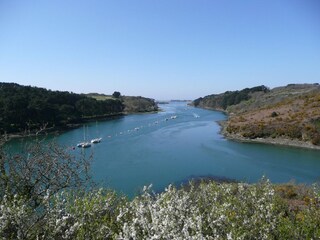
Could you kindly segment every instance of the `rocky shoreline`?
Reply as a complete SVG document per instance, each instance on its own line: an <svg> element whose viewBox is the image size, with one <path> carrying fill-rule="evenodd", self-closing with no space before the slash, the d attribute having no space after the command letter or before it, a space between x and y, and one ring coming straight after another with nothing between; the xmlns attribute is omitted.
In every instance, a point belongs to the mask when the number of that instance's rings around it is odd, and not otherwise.
<svg viewBox="0 0 320 240"><path fill-rule="evenodd" d="M249 143L256 143L267 144L284 146L300 148L316 150L320 150L320 146L313 145L312 143L308 142L306 142L294 139L282 138L276 137L278 138L270 138L272 137L264 138L258 138L252 139L243 137L241 134L232 134L226 131L227 123L227 121L218 121L219 126L220 125L221 129L220 133L227 139L240 142Z"/></svg>

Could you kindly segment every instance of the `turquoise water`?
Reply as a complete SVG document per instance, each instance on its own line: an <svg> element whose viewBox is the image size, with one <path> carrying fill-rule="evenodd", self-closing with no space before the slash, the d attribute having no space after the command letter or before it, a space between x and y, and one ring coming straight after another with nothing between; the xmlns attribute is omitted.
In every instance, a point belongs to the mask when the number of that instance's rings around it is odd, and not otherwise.
<svg viewBox="0 0 320 240"><path fill-rule="evenodd" d="M58 136L56 141L71 148L84 139L84 132L87 139L102 137L102 142L87 149L75 149L69 151L74 154L84 151L89 154L93 153L92 172L95 181L130 196L136 194L145 185L153 184L153 189L161 192L169 183L179 183L191 177L204 176L224 177L249 182L257 182L264 174L273 182L287 182L291 180L308 184L320 180L320 151L260 144L242 143L226 140L219 134L220 128L216 122L227 117L221 112L211 111L190 107L183 103L169 103L160 106L164 111L154 114L143 114L131 115L112 120L92 123L83 128L72 130ZM171 116L178 116L172 120Z"/></svg>

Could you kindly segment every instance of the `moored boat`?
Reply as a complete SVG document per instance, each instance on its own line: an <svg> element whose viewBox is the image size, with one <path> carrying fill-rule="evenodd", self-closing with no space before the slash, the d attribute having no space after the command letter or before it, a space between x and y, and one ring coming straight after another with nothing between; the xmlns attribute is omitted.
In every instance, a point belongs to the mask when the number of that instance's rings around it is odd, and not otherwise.
<svg viewBox="0 0 320 240"><path fill-rule="evenodd" d="M83 143L79 143L78 142L77 147L82 148L86 148L91 147L91 143L89 142L81 142Z"/></svg>
<svg viewBox="0 0 320 240"><path fill-rule="evenodd" d="M96 139L92 139L91 142L92 143L100 143L102 139L103 138L94 138Z"/></svg>

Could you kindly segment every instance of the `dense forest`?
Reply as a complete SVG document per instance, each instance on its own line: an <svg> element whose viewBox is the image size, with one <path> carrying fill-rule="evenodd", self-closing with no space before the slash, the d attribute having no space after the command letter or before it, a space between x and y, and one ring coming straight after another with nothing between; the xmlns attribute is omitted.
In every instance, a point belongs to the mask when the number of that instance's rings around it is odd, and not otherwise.
<svg viewBox="0 0 320 240"><path fill-rule="evenodd" d="M67 125L79 123L89 119L102 118L117 114L122 114L126 106L122 97L118 96L104 99L98 99L82 94L77 94L64 91L53 91L42 88L27 86L23 86L13 83L0 83L0 134L6 133L23 132L27 133L34 130L38 130L44 127L48 128L57 127L66 127ZM152 99L147 100L157 109Z"/></svg>

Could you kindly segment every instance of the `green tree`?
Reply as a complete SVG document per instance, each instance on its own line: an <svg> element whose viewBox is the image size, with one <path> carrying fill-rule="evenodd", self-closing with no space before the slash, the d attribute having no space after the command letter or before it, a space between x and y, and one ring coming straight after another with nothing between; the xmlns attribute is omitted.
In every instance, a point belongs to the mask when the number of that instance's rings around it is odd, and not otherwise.
<svg viewBox="0 0 320 240"><path fill-rule="evenodd" d="M111 95L115 98L119 98L121 95L121 93L117 91L116 91Z"/></svg>

